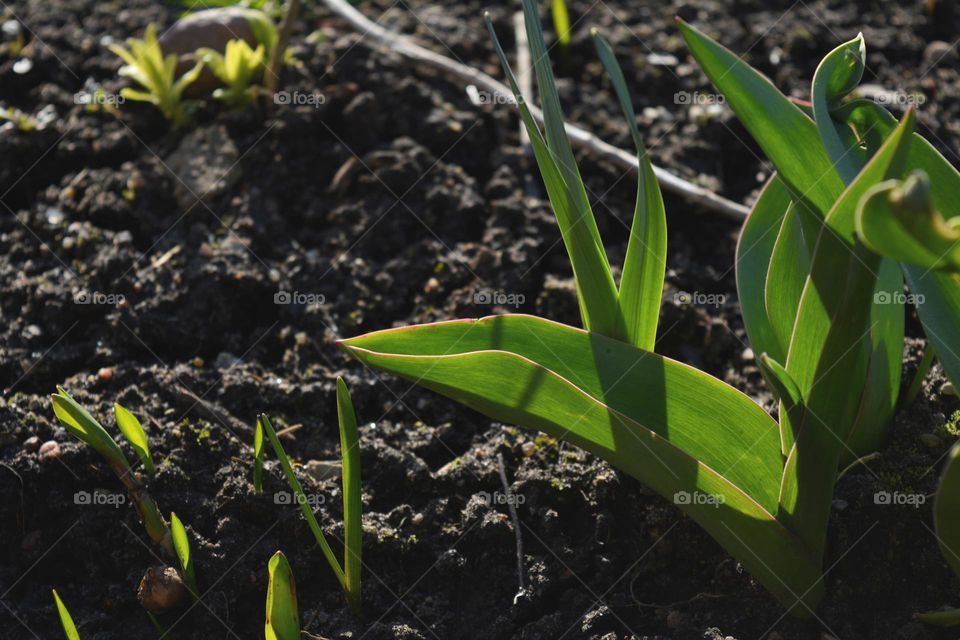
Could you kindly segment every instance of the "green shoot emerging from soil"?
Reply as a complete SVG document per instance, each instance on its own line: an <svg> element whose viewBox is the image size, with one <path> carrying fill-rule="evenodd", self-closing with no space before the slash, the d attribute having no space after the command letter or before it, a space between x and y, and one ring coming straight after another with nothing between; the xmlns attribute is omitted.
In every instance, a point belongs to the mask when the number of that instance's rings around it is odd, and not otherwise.
<svg viewBox="0 0 960 640"><path fill-rule="evenodd" d="M53 595L61 623L67 640L80 640L79 634L71 615L59 596L56 590L53 590Z"/></svg>
<svg viewBox="0 0 960 640"><path fill-rule="evenodd" d="M170 531L152 498L147 493L124 454L115 441L92 415L78 403L62 388L58 386L58 392L50 397L57 417L70 433L99 452L123 484L135 506L149 536L169 554L174 555ZM128 438L126 429L132 434L131 443L139 453L138 442L142 447L145 457L150 458L142 428L136 420L136 428L128 421L132 414L118 406L124 418L118 418L118 425L122 420L127 426L120 429Z"/></svg>
<svg viewBox="0 0 960 640"><path fill-rule="evenodd" d="M214 90L214 98L223 102L233 108L245 106L254 100L256 88L251 85L258 73L262 73L267 57L265 46L261 44L254 49L244 40L235 39L228 42L224 55L211 49L199 49L197 54L225 86Z"/></svg>
<svg viewBox="0 0 960 640"><path fill-rule="evenodd" d="M126 63L120 70L118 74L129 78L138 84L143 89L123 88L120 93L126 99L154 104L168 120L179 126L185 123L187 114L182 95L185 89L196 80L204 66L201 61L177 79L176 74L178 58L174 53L164 57L157 39L155 25L149 24L142 40L133 38L127 40L128 49L118 45L112 45L110 49Z"/></svg>
<svg viewBox="0 0 960 640"><path fill-rule="evenodd" d="M326 559L345 592L348 603L355 613L359 613L361 605L362 511L359 436L356 416L348 390L343 380L337 378L337 406L341 446L344 525L344 559L341 567L319 525L301 485L268 417L262 414L258 419L257 429L267 436L300 508Z"/></svg>
<svg viewBox="0 0 960 640"><path fill-rule="evenodd" d="M197 588L195 571L188 534L184 526L175 513L171 512L170 525L173 546L180 563L182 574L187 587L194 599L199 598L199 592Z"/></svg>
<svg viewBox="0 0 960 640"><path fill-rule="evenodd" d="M266 602L265 625L265 640L299 640L301 635L300 628L295 581L289 564L285 556L281 551L277 551L270 559L268 565L269 581Z"/></svg>

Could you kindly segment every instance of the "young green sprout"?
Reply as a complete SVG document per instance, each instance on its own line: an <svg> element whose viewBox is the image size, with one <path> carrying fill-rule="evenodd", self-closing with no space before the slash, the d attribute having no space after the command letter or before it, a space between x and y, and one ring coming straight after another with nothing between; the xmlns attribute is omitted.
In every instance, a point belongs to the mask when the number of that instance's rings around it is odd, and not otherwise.
<svg viewBox="0 0 960 640"><path fill-rule="evenodd" d="M80 640L80 636L73 620L67 608L59 596L56 590L52 591L60 620L67 640Z"/></svg>
<svg viewBox="0 0 960 640"><path fill-rule="evenodd" d="M125 487L138 513L148 535L169 554L174 555L170 531L155 503L146 491L117 443L91 414L72 398L62 387L57 387L57 393L51 396L54 411L57 417L67 430L81 441L91 446L103 457ZM145 435L141 438L142 428L135 419L137 430L129 420L133 415L118 405L114 409L120 409L118 424L122 421L127 425L120 430L126 435L128 430L132 436L131 443L139 453L142 447L143 455L150 458Z"/></svg>
<svg viewBox="0 0 960 640"><path fill-rule="evenodd" d="M359 613L361 605L362 531L362 508L359 436L356 415L344 380L337 378L337 403L342 459L342 480L344 523L344 551L343 566L338 562L318 523L301 485L268 417L262 414L258 419L258 427L268 438L296 500L318 544L346 595L348 604L355 613Z"/></svg>
<svg viewBox="0 0 960 640"><path fill-rule="evenodd" d="M266 602L265 625L265 640L300 640L300 628L295 581L289 564L285 556L281 551L277 551L268 562L268 569L269 581Z"/></svg>
<svg viewBox="0 0 960 640"><path fill-rule="evenodd" d="M115 417L118 428L134 449L149 476L155 476L156 470L149 449L149 444L145 431L136 416L116 402L114 408Z"/></svg>
<svg viewBox="0 0 960 640"><path fill-rule="evenodd" d="M265 451L264 448L264 433L262 424L262 420L258 419L256 423L254 435L254 461L253 484L256 493L262 493L262 485L264 458Z"/></svg>
<svg viewBox="0 0 960 640"><path fill-rule="evenodd" d="M207 48L198 50L197 54L225 86L215 90L213 97L232 108L246 106L254 99L256 90L251 84L257 75L262 73L267 60L265 47L262 43L254 49L244 40L236 39L228 41L224 54Z"/></svg>
<svg viewBox="0 0 960 640"><path fill-rule="evenodd" d="M180 563L182 574L187 587L194 599L199 598L200 594L197 588L196 581L195 570L190 546L189 537L184 526L175 513L171 512L170 525L173 547Z"/></svg>
<svg viewBox="0 0 960 640"><path fill-rule="evenodd" d="M110 49L126 63L119 71L120 75L129 78L140 85L141 89L125 88L121 89L121 96L128 100L146 102L155 105L165 117L177 126L184 124L187 118L186 105L182 98L184 90L197 79L202 69L203 63L199 62L180 77L176 77L178 55L170 54L164 57L156 34L156 26L152 23L147 27L143 40L132 38L127 40L128 49L118 45L111 45Z"/></svg>

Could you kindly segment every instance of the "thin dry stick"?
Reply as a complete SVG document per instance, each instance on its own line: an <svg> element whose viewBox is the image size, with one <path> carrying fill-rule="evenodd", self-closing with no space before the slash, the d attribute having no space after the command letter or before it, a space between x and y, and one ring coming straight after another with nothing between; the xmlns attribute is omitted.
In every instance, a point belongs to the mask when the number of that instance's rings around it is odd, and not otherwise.
<svg viewBox="0 0 960 640"><path fill-rule="evenodd" d="M526 579L523 550L521 526L514 502L515 502L506 475L505 467L502 454L498 452L497 457L499 469L499 473L515 534L516 542L517 570L519 587L514 599L514 604L527 593L526 586Z"/></svg>
<svg viewBox="0 0 960 640"><path fill-rule="evenodd" d="M371 21L344 0L323 0L327 7L362 33L364 40L368 37L381 48L392 51L436 69L448 77L465 84L471 84L495 96L513 96L508 87L487 75L413 43L410 39L392 32ZM743 221L749 212L748 208L689 182L660 167L653 166L656 177L664 189L710 210L715 211L733 219ZM638 165L636 156L601 140L591 133L570 123L566 123L566 131L573 145L595 154L620 167L637 174ZM532 116L542 125L543 121L542 111L534 105L529 105Z"/></svg>

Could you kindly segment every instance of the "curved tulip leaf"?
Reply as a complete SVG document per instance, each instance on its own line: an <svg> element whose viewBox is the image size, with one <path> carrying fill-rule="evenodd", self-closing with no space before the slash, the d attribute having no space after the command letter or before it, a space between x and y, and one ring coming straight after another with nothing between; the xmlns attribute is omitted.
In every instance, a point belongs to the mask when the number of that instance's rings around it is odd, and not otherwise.
<svg viewBox="0 0 960 640"><path fill-rule="evenodd" d="M959 224L950 224L932 204L930 179L921 171L917 171L902 182L895 180L878 185L864 196L857 211L857 230L864 243L876 252L902 262L928 269L941 269L960 273L960 219L954 219Z"/></svg>
<svg viewBox="0 0 960 640"><path fill-rule="evenodd" d="M612 83L627 121L638 155L638 184L635 209L618 294L621 315L625 323L626 341L641 349L654 351L664 280L667 243L666 220L663 198L649 157L636 124L636 117L623 73L609 44L594 30L593 39L601 61Z"/></svg>
<svg viewBox="0 0 960 640"><path fill-rule="evenodd" d="M778 397L785 407L789 410L802 405L803 400L799 388L793 380L782 364L778 362L767 354L763 352L759 359L759 363L764 370L764 374L767 379L771 381Z"/></svg>
<svg viewBox="0 0 960 640"><path fill-rule="evenodd" d="M538 429L597 454L675 502L735 556L776 596L799 615L808 614L822 593L819 560L807 556L806 549L775 517L781 465L778 425L750 399L729 386L693 368L609 338L530 316L510 315L471 321L453 321L377 332L340 342L346 351L364 363L408 379L454 399L493 418ZM692 496L716 496L714 500L694 500Z"/></svg>
<svg viewBox="0 0 960 640"><path fill-rule="evenodd" d="M745 326L752 348L756 354L766 353L780 361L786 361L787 343L781 343L769 320L765 302L766 280L776 242L783 220L792 201L790 191L775 174L768 181L757 200L741 230L736 249L736 276L738 296Z"/></svg>
<svg viewBox="0 0 960 640"><path fill-rule="evenodd" d="M115 417L118 428L131 445L149 475L154 475L156 471L149 449L149 443L145 432L140 422L135 415L123 407L119 403L115 403L114 409Z"/></svg>
<svg viewBox="0 0 960 640"><path fill-rule="evenodd" d="M865 43L861 33L856 38L837 47L822 60L815 73L811 93L815 122L824 146L841 179L848 184L855 178L868 159L868 150L860 146L854 132L847 126L834 120L830 112L848 94L858 86L863 74L865 59Z"/></svg>
<svg viewBox="0 0 960 640"><path fill-rule="evenodd" d="M816 211L825 216L845 186L821 143L815 123L797 106L786 97L764 76L752 68L734 53L683 21L678 20L679 28L691 52L708 78L725 97L728 104L776 167L780 178L789 186L795 199L808 201Z"/></svg>
<svg viewBox="0 0 960 640"><path fill-rule="evenodd" d="M781 425L788 424L795 441L788 455L781 490L782 519L812 548L822 553L836 472L850 427L857 417L862 392L867 381L871 342L873 296L881 258L855 242L855 210L860 199L871 187L892 176L902 175L914 124L914 112L910 109L898 127L837 201L827 216L813 255L810 276L803 292L796 322L803 329L793 332L786 367L804 399L804 409L796 422L789 413L781 416Z"/></svg>
<svg viewBox="0 0 960 640"><path fill-rule="evenodd" d="M268 574L269 578L266 602L265 635L266 640L300 640L301 633L299 619L295 581L289 564L285 556L281 551L277 551L268 562Z"/></svg>

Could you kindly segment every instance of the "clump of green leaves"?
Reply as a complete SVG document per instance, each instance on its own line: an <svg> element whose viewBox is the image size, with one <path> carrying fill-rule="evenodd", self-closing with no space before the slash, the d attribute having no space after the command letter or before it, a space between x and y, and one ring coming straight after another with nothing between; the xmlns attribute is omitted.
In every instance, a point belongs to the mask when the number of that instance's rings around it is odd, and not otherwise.
<svg viewBox="0 0 960 640"><path fill-rule="evenodd" d="M245 40L235 39L228 42L224 54L207 48L198 50L197 54L223 84L224 86L215 90L213 96L233 108L241 107L250 103L255 97L255 88L251 85L257 74L262 74L267 59L265 46L261 43L254 50Z"/></svg>
<svg viewBox="0 0 960 640"><path fill-rule="evenodd" d="M359 437L356 415L347 386L341 378L337 378L337 406L341 446L344 525L344 544L343 565L338 561L318 523L300 482L267 415L259 416L254 439L261 442L259 447L255 446L255 484L262 471L257 471L258 465L262 466L262 441L264 433L270 442L294 496L318 544L346 595L347 601L353 611L359 614L361 606L362 530L362 507Z"/></svg>
<svg viewBox="0 0 960 640"><path fill-rule="evenodd" d="M122 450L100 423L62 388L58 386L57 391L51 398L55 415L69 432L81 441L91 446L103 457L125 487L130 498L134 504L149 537L173 556L173 547L170 530L153 500L146 491ZM151 461L147 471L152 473L154 468L150 456L146 436L139 422L131 413L119 405L115 405L115 413L121 432L130 442L142 460Z"/></svg>
<svg viewBox="0 0 960 640"><path fill-rule="evenodd" d="M55 589L52 592L62 626L67 640L81 640L75 624L67 608L59 596Z"/></svg>
<svg viewBox="0 0 960 640"><path fill-rule="evenodd" d="M299 640L301 635L300 628L295 581L289 564L285 556L281 551L277 551L268 562L268 574L269 578L266 602L265 629L265 640Z"/></svg>
<svg viewBox="0 0 960 640"><path fill-rule="evenodd" d="M110 49L126 63L119 71L120 75L129 78L140 85L141 89L125 88L121 90L121 96L128 100L147 102L156 106L166 118L178 126L183 125L187 118L186 104L182 97L185 89L196 80L202 69L203 63L199 62L180 77L176 77L178 57L175 53L164 57L156 35L156 26L151 24L147 27L143 40L131 38L127 40L127 48L113 44Z"/></svg>

